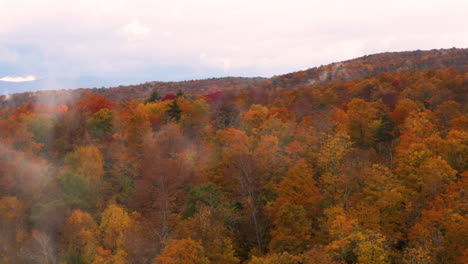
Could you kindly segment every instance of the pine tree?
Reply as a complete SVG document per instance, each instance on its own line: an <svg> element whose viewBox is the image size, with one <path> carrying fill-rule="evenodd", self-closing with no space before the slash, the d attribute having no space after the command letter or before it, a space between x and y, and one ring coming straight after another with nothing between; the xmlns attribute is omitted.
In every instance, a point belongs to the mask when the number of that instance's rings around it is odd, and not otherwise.
<svg viewBox="0 0 468 264"><path fill-rule="evenodd" d="M155 89L150 96L146 101L146 103L153 103L151 102L159 101L161 98L159 94Z"/></svg>
<svg viewBox="0 0 468 264"><path fill-rule="evenodd" d="M180 118L180 116L182 111L179 106L176 99L171 104L167 105L169 106L169 108L166 112L168 116L172 119L176 120L177 122Z"/></svg>
<svg viewBox="0 0 468 264"><path fill-rule="evenodd" d="M391 119L386 113L385 115L383 115L381 120L375 130L375 134L374 136L376 141L379 142L387 142L392 140L395 139L395 129L396 123L393 121Z"/></svg>

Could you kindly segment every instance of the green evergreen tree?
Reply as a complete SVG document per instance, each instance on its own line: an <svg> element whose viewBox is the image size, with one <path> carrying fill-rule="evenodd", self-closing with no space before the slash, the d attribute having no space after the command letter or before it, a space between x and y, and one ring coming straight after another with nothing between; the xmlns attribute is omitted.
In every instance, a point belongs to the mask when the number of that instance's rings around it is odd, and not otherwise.
<svg viewBox="0 0 468 264"><path fill-rule="evenodd" d="M378 142L387 142L392 140L395 139L395 127L396 125L394 121L386 114L382 116L382 118L379 125L376 128L374 134L375 140Z"/></svg>
<svg viewBox="0 0 468 264"><path fill-rule="evenodd" d="M151 102L159 101L161 98L159 94L155 89L150 96L146 101L146 103L153 103Z"/></svg>
<svg viewBox="0 0 468 264"><path fill-rule="evenodd" d="M173 102L167 106L170 108L166 111L166 113L170 118L176 120L177 122L180 118L182 110L180 108L177 102L177 100L173 100Z"/></svg>

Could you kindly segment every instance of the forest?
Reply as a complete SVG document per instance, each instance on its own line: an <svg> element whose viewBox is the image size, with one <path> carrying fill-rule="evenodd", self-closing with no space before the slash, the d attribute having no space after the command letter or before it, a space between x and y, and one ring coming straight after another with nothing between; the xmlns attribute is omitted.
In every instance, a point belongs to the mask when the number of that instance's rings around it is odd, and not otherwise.
<svg viewBox="0 0 468 264"><path fill-rule="evenodd" d="M293 264L468 263L468 200L468 49L453 49L379 54L271 78L225 78L174 83L149 83L130 87L30 93L2 97L0 104L0 263L77 264L81 263L102 264L147 263L156 264L236 264ZM56 93L51 100L43 100L51 94Z"/></svg>

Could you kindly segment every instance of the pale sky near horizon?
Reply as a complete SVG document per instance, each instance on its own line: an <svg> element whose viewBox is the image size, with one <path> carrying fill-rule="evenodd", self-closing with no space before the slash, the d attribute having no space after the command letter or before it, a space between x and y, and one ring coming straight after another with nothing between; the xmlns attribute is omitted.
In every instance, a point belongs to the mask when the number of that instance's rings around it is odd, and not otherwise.
<svg viewBox="0 0 468 264"><path fill-rule="evenodd" d="M80 86L97 87L157 80L178 80L225 76L270 76L290 72L379 52L459 47L465 49L468 45L468 1L463 0L432 1L397 0L389 1L364 0L344 1L336 0L308 1L292 0L288 1L260 0L213 1L209 0L188 1L182 0L160 1L152 0L0 0L0 82L19 82L37 79L53 80L54 88L74 88Z"/></svg>

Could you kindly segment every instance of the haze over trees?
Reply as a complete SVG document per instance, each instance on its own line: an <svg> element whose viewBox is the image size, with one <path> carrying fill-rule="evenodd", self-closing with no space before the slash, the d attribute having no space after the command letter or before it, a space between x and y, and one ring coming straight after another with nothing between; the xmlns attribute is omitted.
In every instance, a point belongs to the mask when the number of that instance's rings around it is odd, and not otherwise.
<svg viewBox="0 0 468 264"><path fill-rule="evenodd" d="M151 263L158 264L181 263L317 264L348 263L372 264L383 263L468 263L468 227L466 191L468 182L468 51L464 49L442 50L379 54L267 79L231 78L169 83L149 83L135 86L106 89L28 93L0 99L0 263Z"/></svg>

